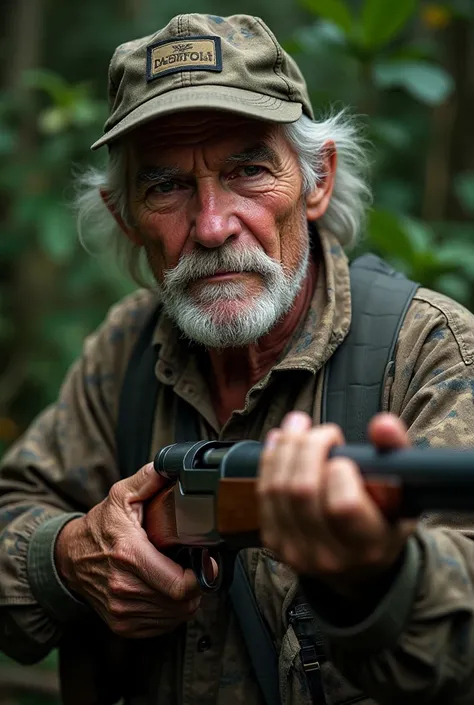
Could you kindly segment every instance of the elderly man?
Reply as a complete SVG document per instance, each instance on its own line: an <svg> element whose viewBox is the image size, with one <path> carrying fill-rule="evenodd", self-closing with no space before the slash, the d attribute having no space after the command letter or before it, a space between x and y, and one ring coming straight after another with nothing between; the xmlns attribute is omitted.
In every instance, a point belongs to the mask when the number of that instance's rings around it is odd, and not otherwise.
<svg viewBox="0 0 474 705"><path fill-rule="evenodd" d="M362 174L364 157L353 124L343 114L316 122L301 72L260 19L246 16L219 17L194 14L175 17L163 30L117 48L109 72L110 116L95 147L109 147L107 173L89 173L79 205L84 239L86 216L97 225L94 237L112 237L122 247L133 275L149 271L155 283L116 305L68 374L55 405L46 410L5 457L1 476L0 635L2 649L23 663L36 661L61 644L65 703L185 704L256 705L264 702L226 590L203 596L194 574L154 548L141 526L145 506L163 485L150 463L121 480L115 439L121 387L131 354L145 321L162 301L149 345L156 351L157 397L149 459L159 448L172 443L179 399L193 409L202 439L267 439L258 480L264 549L248 549L244 555L248 580L279 656L279 690L282 704L351 703L469 702L474 691L474 639L473 614L474 546L461 528L427 528L387 522L365 489L357 468L345 460L328 460L330 448L344 441L339 427L320 423L323 370L348 333L351 317L348 263L340 247L356 239L370 195ZM474 445L471 363L474 358L474 322L469 313L449 299L421 287L412 300L398 336L395 369L385 379L383 413L372 421L368 434L377 446ZM317 693L303 671L298 640L286 613L299 587L310 602L327 641Z"/></svg>

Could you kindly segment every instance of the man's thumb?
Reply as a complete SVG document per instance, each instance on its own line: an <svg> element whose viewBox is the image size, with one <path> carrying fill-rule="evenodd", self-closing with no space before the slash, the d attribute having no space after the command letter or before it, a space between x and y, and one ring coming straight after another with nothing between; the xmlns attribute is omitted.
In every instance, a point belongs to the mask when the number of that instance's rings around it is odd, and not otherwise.
<svg viewBox="0 0 474 705"><path fill-rule="evenodd" d="M144 466L133 475L123 480L119 483L128 496L128 501L135 502L145 501L160 492L169 482L155 471L153 463L151 462Z"/></svg>

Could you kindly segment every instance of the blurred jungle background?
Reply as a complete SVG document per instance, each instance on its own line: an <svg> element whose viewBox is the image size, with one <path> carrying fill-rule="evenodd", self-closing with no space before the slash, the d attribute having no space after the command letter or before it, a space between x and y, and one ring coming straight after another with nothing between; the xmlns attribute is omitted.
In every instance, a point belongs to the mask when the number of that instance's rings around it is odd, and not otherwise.
<svg viewBox="0 0 474 705"><path fill-rule="evenodd" d="M104 156L90 153L89 146L101 133L107 109L105 98L108 61L116 44L152 32L179 12L196 11L222 15L243 12L260 15L299 62L308 81L316 110L347 105L362 117L372 148L372 177L375 201L361 249L373 249L411 276L474 309L474 0L423 1L407 0L238 0L99 0L2 0L0 9L1 27L0 151L0 454L23 430L33 416L54 399L64 373L79 352L84 338L102 319L107 308L133 287L111 258L92 258L78 244L70 203L73 197L72 174L86 164L99 162ZM58 703L54 654L38 667L21 668L4 658L0 659L0 704Z"/></svg>

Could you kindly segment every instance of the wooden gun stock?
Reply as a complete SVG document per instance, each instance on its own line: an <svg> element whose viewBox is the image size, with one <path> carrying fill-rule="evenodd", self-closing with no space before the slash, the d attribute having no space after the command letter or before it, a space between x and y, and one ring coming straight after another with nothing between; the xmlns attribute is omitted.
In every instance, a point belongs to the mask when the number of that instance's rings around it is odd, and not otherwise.
<svg viewBox="0 0 474 705"><path fill-rule="evenodd" d="M217 528L219 533L224 536L232 536L238 534L244 534L259 533L260 526L259 508L257 494L257 480L253 478L225 478L220 480L217 501ZM366 479L364 483L366 489L387 519L392 520L398 517L401 503L401 486L389 478L388 480Z"/></svg>
<svg viewBox="0 0 474 705"><path fill-rule="evenodd" d="M222 536L233 536L239 534L258 534L260 527L259 510L257 494L257 480L253 478L222 478L219 483L216 517L217 529Z"/></svg>
<svg viewBox="0 0 474 705"><path fill-rule="evenodd" d="M219 482L216 504L216 528L223 540L235 545L234 537L241 536L251 543L242 544L238 542L240 547L255 547L259 545L258 536L260 527L259 504L257 494L257 478L222 478ZM148 503L145 513L144 528L151 542L161 551L179 545L180 541L177 528L174 494L174 485L170 485ZM401 499L401 487L389 477L388 480L366 479L365 487L386 517L392 521L398 516Z"/></svg>

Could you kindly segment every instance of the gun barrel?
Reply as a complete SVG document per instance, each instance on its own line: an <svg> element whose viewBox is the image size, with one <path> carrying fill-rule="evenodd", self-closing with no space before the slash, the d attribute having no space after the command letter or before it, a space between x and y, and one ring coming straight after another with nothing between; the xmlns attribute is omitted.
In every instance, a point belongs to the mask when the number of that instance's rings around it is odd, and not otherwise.
<svg viewBox="0 0 474 705"><path fill-rule="evenodd" d="M354 444L333 448L329 457L346 457L356 463L365 479L366 488L388 516L415 517L428 510L474 511L474 449L434 448L414 448L390 450L378 450L368 444ZM231 450L221 449L209 450L205 460L215 467L221 467L221 479L232 478L250 478L256 476L263 444L245 441L236 444Z"/></svg>
<svg viewBox="0 0 474 705"><path fill-rule="evenodd" d="M412 483L444 481L448 479L450 484L460 484L474 487L474 449L432 448L414 448L390 450L378 450L368 444L353 444L334 448L330 453L330 458L345 457L356 463L363 474L397 478L403 483ZM225 473L237 477L243 474L238 468L245 467L245 476L256 475L263 444L242 442L237 444L233 453L231 468ZM207 451L204 456L206 467L217 468L229 454L229 448L218 448Z"/></svg>
<svg viewBox="0 0 474 705"><path fill-rule="evenodd" d="M427 482L433 484L439 482L474 487L474 449L434 448L413 448L390 450L377 450L373 446L360 444L335 447L331 453L331 457L346 457L354 461L358 466L363 474L396 478L405 486Z"/></svg>

